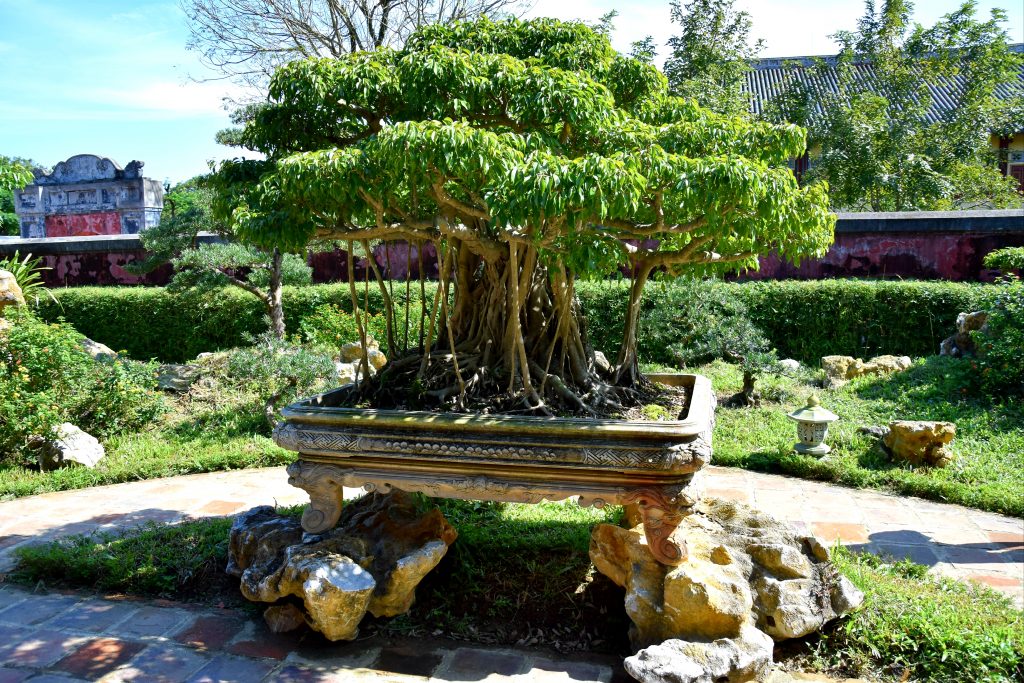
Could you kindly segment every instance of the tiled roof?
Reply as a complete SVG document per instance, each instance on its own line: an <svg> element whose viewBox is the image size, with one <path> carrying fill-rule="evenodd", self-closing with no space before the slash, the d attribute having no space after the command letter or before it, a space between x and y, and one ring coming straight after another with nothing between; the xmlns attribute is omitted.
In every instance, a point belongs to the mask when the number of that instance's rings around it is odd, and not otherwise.
<svg viewBox="0 0 1024 683"><path fill-rule="evenodd" d="M838 75L835 68L836 55L815 57L803 56L751 60L751 69L745 76L744 90L751 94L751 111L755 114L760 114L772 98L783 92L791 79L796 78L808 84L816 94L838 93ZM938 121L944 113L955 107L957 94L963 87L963 76L958 76L929 86L933 102L927 117L930 122ZM874 69L870 62L854 64L854 77L868 88L872 90ZM1008 98L1013 95L1013 85L1003 85L996 92L1001 98ZM1024 91L1024 65L1022 65L1017 84L1017 93ZM1024 53L1024 43L1015 43L1008 47L1013 52ZM813 115L821 115L822 109L819 96ZM817 61L823 62L827 67L820 71L814 68Z"/></svg>

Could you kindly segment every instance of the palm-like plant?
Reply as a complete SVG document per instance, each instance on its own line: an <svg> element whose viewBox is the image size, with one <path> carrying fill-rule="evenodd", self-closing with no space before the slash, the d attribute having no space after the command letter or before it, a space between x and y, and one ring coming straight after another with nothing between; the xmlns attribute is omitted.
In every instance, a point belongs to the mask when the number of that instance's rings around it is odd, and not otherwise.
<svg viewBox="0 0 1024 683"><path fill-rule="evenodd" d="M33 258L31 253L27 254L22 258L17 250L13 255L0 259L0 269L11 272L22 291L26 301L32 300L34 306L38 306L40 296L43 292L56 303L56 298L44 285L41 274L42 271L52 269L42 265L42 257Z"/></svg>

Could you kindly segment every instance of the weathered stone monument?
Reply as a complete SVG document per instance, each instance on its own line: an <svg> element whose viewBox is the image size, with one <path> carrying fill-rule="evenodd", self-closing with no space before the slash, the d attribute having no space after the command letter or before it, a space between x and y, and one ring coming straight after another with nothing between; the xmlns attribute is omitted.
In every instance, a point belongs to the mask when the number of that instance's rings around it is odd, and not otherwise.
<svg viewBox="0 0 1024 683"><path fill-rule="evenodd" d="M82 153L59 163L49 175L38 174L33 183L15 193L15 209L20 221L21 237L26 238L134 234L159 223L163 204L163 188L158 181L142 176L143 161L132 161L124 168L109 158Z"/></svg>

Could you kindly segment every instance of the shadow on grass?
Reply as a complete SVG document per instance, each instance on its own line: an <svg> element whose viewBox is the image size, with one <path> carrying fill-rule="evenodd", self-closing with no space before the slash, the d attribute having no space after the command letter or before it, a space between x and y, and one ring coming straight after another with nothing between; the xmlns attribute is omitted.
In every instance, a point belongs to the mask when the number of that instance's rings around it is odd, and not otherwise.
<svg viewBox="0 0 1024 683"><path fill-rule="evenodd" d="M207 411L185 419L164 429L167 433L183 440L217 440L256 435L270 436L271 430L260 408L254 404L248 404Z"/></svg>
<svg viewBox="0 0 1024 683"><path fill-rule="evenodd" d="M1024 409L1019 402L994 402L972 396L970 389L973 371L970 359L959 359L943 356L930 356L905 371L869 379L856 388L854 392L860 399L885 401L914 419L956 422L960 420L971 419L994 413L1001 419L996 421L1003 429L1024 428Z"/></svg>

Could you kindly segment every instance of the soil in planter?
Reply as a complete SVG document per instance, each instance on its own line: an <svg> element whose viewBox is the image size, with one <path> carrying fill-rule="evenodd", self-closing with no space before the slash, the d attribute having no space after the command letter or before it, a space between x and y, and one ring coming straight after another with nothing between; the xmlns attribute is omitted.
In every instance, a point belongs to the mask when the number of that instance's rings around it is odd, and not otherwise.
<svg viewBox="0 0 1024 683"><path fill-rule="evenodd" d="M688 412L691 395L689 388L681 386L675 387L644 381L630 391L635 403L604 414L589 414L562 410L556 413L557 417L614 419L620 419L632 421L671 421ZM376 383L363 387L344 387L326 396L324 407L343 407L440 412L456 412L450 404L433 401L423 394L422 388L415 384L409 389L392 389L375 378ZM507 395L498 394L487 397L478 397L467 403L460 412L480 414L535 415L537 411L523 410L516 399L510 399Z"/></svg>

